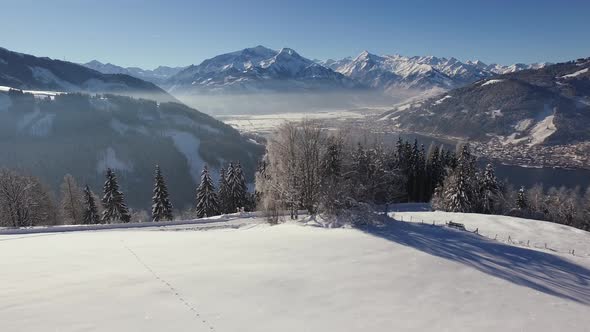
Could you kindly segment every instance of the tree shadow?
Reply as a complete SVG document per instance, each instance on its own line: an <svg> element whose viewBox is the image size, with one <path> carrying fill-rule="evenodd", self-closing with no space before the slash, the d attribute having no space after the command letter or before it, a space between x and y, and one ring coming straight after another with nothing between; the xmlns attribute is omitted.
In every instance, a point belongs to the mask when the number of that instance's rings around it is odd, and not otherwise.
<svg viewBox="0 0 590 332"><path fill-rule="evenodd" d="M411 247L432 255L464 264L495 277L551 295L581 303L590 306L590 270L561 257L551 254L526 248L512 246L494 241L469 232L450 229L446 227L423 224L402 222L389 219L384 226L372 226L364 230L369 234Z"/></svg>

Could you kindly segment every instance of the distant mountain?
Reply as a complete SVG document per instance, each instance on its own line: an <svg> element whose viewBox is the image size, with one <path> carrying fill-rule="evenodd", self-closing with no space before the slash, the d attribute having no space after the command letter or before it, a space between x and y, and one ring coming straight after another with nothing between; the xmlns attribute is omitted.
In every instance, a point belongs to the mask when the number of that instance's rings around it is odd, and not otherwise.
<svg viewBox="0 0 590 332"><path fill-rule="evenodd" d="M160 88L152 83L146 82L137 78L121 74L104 74L74 63L29 55L10 51L0 47L0 86L6 86L19 89L34 90L45 90L67 92L110 93L142 97L163 101L175 101L176 99Z"/></svg>
<svg viewBox="0 0 590 332"><path fill-rule="evenodd" d="M83 64L84 66L95 70L105 74L123 74L135 77L156 84L161 84L169 78L187 67L176 67L160 66L153 70L149 70L136 67L122 67L108 63L104 64L96 60Z"/></svg>
<svg viewBox="0 0 590 332"><path fill-rule="evenodd" d="M385 114L382 120L391 122L404 129L426 133L454 136L484 141L495 140L503 144L546 145L590 142L590 73L590 58L575 61L545 66L541 68L517 71L482 80L433 98L401 106Z"/></svg>
<svg viewBox="0 0 590 332"><path fill-rule="evenodd" d="M442 58L430 56L419 56L409 57L398 55L388 55L380 56L364 51L354 59L350 57L339 60L328 60L318 62L321 64L371 87L389 91L400 89L413 89L428 90L432 89L447 90L465 85L481 79L500 74L531 68L539 68L544 64L526 65L519 64L511 66L487 65L479 61L464 63L454 58Z"/></svg>
<svg viewBox="0 0 590 332"><path fill-rule="evenodd" d="M216 178L219 167L231 161L240 161L251 182L257 162L263 151L263 147L242 136L232 127L179 103L163 103L114 95L59 94L46 98L36 98L31 94L13 90L0 93L0 153L1 167L14 167L40 177L56 191L66 172L74 175L82 185L88 183L95 192L101 193L105 170L108 166L116 171L122 188L131 207L148 209L151 201L154 165L159 164L164 172L172 200L176 208L182 209L193 204L195 187L199 183L202 167L207 164Z"/></svg>
<svg viewBox="0 0 590 332"><path fill-rule="evenodd" d="M292 49L284 48L278 51L266 48L262 46L259 46L221 55L204 61L198 65L192 65L176 74L166 81L164 86L172 93L231 92L284 91L329 90L354 88L360 86L354 80L301 56Z"/></svg>

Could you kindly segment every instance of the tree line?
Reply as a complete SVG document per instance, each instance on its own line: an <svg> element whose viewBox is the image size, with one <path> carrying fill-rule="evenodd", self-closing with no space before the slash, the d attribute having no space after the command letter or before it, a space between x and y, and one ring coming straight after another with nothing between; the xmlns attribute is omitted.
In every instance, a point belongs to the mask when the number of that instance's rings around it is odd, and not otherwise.
<svg viewBox="0 0 590 332"><path fill-rule="evenodd" d="M125 196L120 189L115 172L110 168L105 171L105 180L101 198L91 190L89 186L80 187L72 175L66 174L60 188L59 204L49 189L38 178L9 169L0 169L0 226L11 227L26 227L42 225L71 224L99 224L137 222L147 221L150 217L146 212L130 210L125 202ZM254 196L248 193L241 163L229 163L227 169L221 167L218 188L216 191L207 166L204 166L201 176L201 181L196 190L194 207L180 214L182 218L199 218L252 209L254 204ZM173 220L175 213L170 199L167 185L160 167L156 165L155 170L151 211L151 221L156 222Z"/></svg>
<svg viewBox="0 0 590 332"><path fill-rule="evenodd" d="M590 229L590 188L584 197L574 190L552 188L545 194L541 186L536 186L527 191L523 188L518 192L509 184L498 180L491 163L480 169L468 144L460 144L455 151L446 150L441 146L431 145L427 150L415 140L411 142L399 138L394 145L377 139L367 144L345 132L324 130L315 122L305 121L298 124L283 124L268 141L267 152L258 169L256 176L256 187L259 209L265 211L271 222L276 222L285 211L290 218L297 219L299 209L311 214L322 214L334 220L345 219L354 223L370 222L372 210L394 203L407 202L431 202L434 209L453 212L493 214L501 214L552 221L588 230Z"/></svg>

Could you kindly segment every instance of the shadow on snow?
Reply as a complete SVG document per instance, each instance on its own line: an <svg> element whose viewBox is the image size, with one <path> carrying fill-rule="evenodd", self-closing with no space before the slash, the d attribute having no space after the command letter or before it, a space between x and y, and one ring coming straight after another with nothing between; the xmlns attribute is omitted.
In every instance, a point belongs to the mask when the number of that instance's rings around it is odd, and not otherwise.
<svg viewBox="0 0 590 332"><path fill-rule="evenodd" d="M451 229L446 227L415 223L401 222L390 219L384 226L365 228L368 233L421 251L435 256L461 263L498 278L548 294L580 303L590 306L590 270L559 256L526 248L512 246L487 239L473 233Z"/></svg>

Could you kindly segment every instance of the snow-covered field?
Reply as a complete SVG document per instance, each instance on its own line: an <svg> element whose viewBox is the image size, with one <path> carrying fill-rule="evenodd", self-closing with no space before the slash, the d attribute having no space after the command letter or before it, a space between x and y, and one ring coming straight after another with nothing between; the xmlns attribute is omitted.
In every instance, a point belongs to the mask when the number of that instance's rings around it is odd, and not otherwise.
<svg viewBox="0 0 590 332"><path fill-rule="evenodd" d="M0 235L0 319L2 331L338 331L584 331L590 326L590 259L590 234L559 225L507 217L418 212L395 212L395 218L414 222L390 222L384 227L361 230L345 228L329 229L298 224L266 225L261 218L219 220L205 224L174 225L169 227L19 235ZM576 248L576 255L506 244L470 233L431 225L434 220L464 222L469 230L478 227L482 234L512 234L512 238L539 243L547 241L551 248Z"/></svg>
<svg viewBox="0 0 590 332"><path fill-rule="evenodd" d="M328 111L306 112L294 112L254 115L229 115L221 117L219 119L242 132L247 132L265 134L273 131L282 124L293 121L301 121L305 119L321 121L325 121L332 125L349 120L362 119L370 115L379 114L382 110L363 109L361 110L340 110Z"/></svg>

